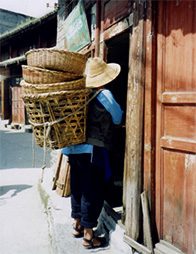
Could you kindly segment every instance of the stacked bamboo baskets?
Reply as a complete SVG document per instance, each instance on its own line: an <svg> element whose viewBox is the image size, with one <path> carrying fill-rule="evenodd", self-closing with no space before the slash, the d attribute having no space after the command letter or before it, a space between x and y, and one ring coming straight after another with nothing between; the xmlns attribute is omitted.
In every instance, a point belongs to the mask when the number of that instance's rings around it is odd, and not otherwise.
<svg viewBox="0 0 196 254"><path fill-rule="evenodd" d="M86 132L87 102L92 89L85 88L85 84L86 78L83 74L85 69L87 58L82 54L63 50L53 49L34 49L36 50L31 50L26 53L27 61L27 65L22 65L23 79L20 84L22 88L23 93L22 97L24 101L29 121L32 126L35 137L36 144L41 147L46 146L52 149L59 149L64 147L81 143L86 140Z"/></svg>

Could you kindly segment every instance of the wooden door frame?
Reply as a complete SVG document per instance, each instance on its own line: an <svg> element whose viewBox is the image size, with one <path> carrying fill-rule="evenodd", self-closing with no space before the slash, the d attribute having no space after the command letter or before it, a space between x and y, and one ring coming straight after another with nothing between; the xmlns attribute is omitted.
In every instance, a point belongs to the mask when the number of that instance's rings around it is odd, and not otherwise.
<svg viewBox="0 0 196 254"><path fill-rule="evenodd" d="M5 120L7 119L11 120L11 107L10 102L11 104L10 97L10 78L7 78L1 81L1 118Z"/></svg>
<svg viewBox="0 0 196 254"><path fill-rule="evenodd" d="M145 37L144 35L145 41L145 76L144 109L144 134L143 157L143 190L147 191L150 212L151 218L151 227L153 238L153 242L157 242L157 232L155 222L155 173L155 164L156 134L156 77L157 73L156 71L157 67L156 56L156 42L157 30L156 32L157 8L157 2L149 0L147 0L146 5Z"/></svg>
<svg viewBox="0 0 196 254"><path fill-rule="evenodd" d="M161 189L163 186L161 185L161 181L162 175L160 174L164 172L156 170L155 179L156 184L155 191L156 206L155 207L155 217L158 234L158 235L161 239L162 235L162 225L161 212L163 208L162 206L161 197L161 193L162 193ZM156 103L156 126L157 126L159 122L163 122L163 107L161 99L159 95L160 94L162 94L163 86L160 84L164 83L163 78L163 74L162 70L157 70L157 89L156 94L157 92ZM165 44L165 39L163 30L165 26L161 23L157 23L158 29L161 33L157 34L157 67L162 66L163 68L164 57L164 53L165 47L163 47L164 42ZM156 148L155 152L156 156L155 168L157 169L163 166L164 165L160 165L164 162L161 158L163 158L163 150L159 147L161 147L161 138L163 135L163 127L161 128L156 128ZM163 21L161 22L165 22L164 16L165 14L164 2L160 0L159 5L159 10L161 10L158 14L162 17L159 19Z"/></svg>
<svg viewBox="0 0 196 254"><path fill-rule="evenodd" d="M131 238L137 241L139 237L140 233L140 196L142 188L142 157L143 153L142 149L143 143L143 134L144 90L144 29L145 25L144 16L144 3L137 0L133 10L133 26L132 33L130 33L129 68L128 81L127 100L126 123L126 137L125 160L124 172L123 195L123 203L125 218L125 234Z"/></svg>

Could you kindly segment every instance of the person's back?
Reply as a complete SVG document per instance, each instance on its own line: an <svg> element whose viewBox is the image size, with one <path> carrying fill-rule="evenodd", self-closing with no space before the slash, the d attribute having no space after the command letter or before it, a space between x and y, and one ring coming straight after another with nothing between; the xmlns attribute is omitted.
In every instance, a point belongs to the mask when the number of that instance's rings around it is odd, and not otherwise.
<svg viewBox="0 0 196 254"><path fill-rule="evenodd" d="M111 114L110 114L97 98L96 98L90 103L89 108L89 110L87 120L87 126L86 137L87 135L86 143L94 145L101 147L105 147L107 150L111 150L113 145L113 141L114 125ZM100 91L102 92L100 93L104 92L106 91Z"/></svg>
<svg viewBox="0 0 196 254"><path fill-rule="evenodd" d="M69 161L71 168L70 175L71 173L70 182L71 190L72 218L74 218L73 236L78 237L84 236L82 244L86 248L102 247L105 243L105 238L95 237L94 234L93 228L97 226L97 220L100 214L104 200L104 193L105 179L111 176L110 171L111 173L107 152L112 146L113 130L115 124L120 124L123 112L119 104L115 100L111 92L104 88L91 102L89 106L89 112L87 118L87 130L86 135L87 139L85 143L80 144L68 147L62 149L62 153L69 156ZM120 66L117 64L106 64L101 58L92 58L89 62L87 72L86 87L93 88L97 88L108 83L118 76L120 72Z"/></svg>

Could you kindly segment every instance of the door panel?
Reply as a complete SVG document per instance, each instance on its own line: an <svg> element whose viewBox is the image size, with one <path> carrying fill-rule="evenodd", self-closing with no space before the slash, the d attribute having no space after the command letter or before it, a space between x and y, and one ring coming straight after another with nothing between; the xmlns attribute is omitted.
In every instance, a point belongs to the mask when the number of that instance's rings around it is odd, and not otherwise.
<svg viewBox="0 0 196 254"><path fill-rule="evenodd" d="M12 87L12 122L15 123L19 123L24 124L25 119L24 103L22 99L21 100L22 88L18 86L15 87Z"/></svg>
<svg viewBox="0 0 196 254"><path fill-rule="evenodd" d="M10 110L11 112L10 103L11 105L10 100L10 80L8 79L6 79L1 81L1 119L10 119Z"/></svg>
<svg viewBox="0 0 196 254"><path fill-rule="evenodd" d="M179 1L171 1L174 3L169 3L169 1L164 5L165 13L164 12L165 18L165 37L165 62L165 92L172 91L196 91L196 68L194 68L196 65L196 53L195 49L196 39L195 35L196 19L195 1Z"/></svg>
<svg viewBox="0 0 196 254"><path fill-rule="evenodd" d="M192 239L188 239L190 244L193 244L193 237L195 233L195 216L194 212L196 201L196 179L195 175L196 155L173 151L167 150L165 148L164 153L164 166L163 164L164 170L163 175L164 183L162 192L164 197L163 212L163 239L180 247L185 251L187 248L187 237L192 238Z"/></svg>
<svg viewBox="0 0 196 254"><path fill-rule="evenodd" d="M188 254L196 253L196 188L196 14L196 1L159 1L158 4L157 22L158 20L157 33L157 102L156 108L157 110L156 121L156 191L155 195L156 203L156 221L159 238L167 241L175 245Z"/></svg>
<svg viewBox="0 0 196 254"><path fill-rule="evenodd" d="M191 105L186 105L188 106L181 105L175 106L165 105L164 110L164 136L168 136L184 138L196 140L196 107Z"/></svg>

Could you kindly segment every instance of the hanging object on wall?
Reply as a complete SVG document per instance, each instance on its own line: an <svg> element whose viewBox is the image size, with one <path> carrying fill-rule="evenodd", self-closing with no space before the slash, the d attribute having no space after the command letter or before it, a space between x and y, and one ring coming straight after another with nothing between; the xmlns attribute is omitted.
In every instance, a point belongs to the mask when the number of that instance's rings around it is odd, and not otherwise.
<svg viewBox="0 0 196 254"><path fill-rule="evenodd" d="M72 51L77 51L90 43L90 37L85 10L84 6L82 1L81 0L69 15L65 21L64 26L64 30L65 38L64 40L65 44L65 48Z"/></svg>

